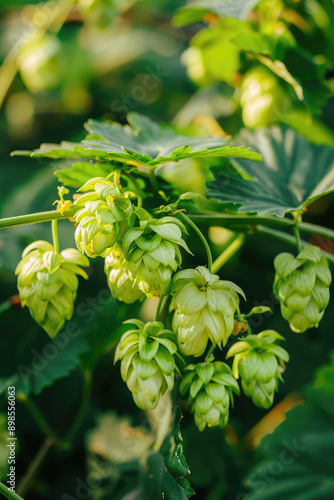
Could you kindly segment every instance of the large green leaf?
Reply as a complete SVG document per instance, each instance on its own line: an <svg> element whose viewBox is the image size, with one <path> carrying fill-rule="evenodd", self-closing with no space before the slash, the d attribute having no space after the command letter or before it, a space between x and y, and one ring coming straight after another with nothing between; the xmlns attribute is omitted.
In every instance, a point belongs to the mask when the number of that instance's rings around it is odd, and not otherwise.
<svg viewBox="0 0 334 500"><path fill-rule="evenodd" d="M62 331L56 338L45 343L42 349L34 349L30 365L20 364L17 367L17 373L6 379L0 379L0 394L7 389L8 386L14 385L17 392L22 392L26 397L31 393L40 394L45 387L51 386L57 380L67 376L72 371L80 365L80 357L88 348L87 342L83 339L77 326L78 335L73 336L75 329L71 335L66 334L66 330Z"/></svg>
<svg viewBox="0 0 334 500"><path fill-rule="evenodd" d="M334 149L326 146L320 146L309 143L306 138L300 136L292 129L275 127L269 130L243 131L241 138L262 154L264 163L260 165L248 160L232 160L236 167L254 179L250 181L244 178L235 176L233 169L229 169L226 163L219 167L213 167L212 171L215 179L207 184L208 190L207 197L216 199L225 203L233 203L235 210L241 213L248 212L263 214L274 214L281 217L285 214L305 207L320 197L334 190Z"/></svg>
<svg viewBox="0 0 334 500"><path fill-rule="evenodd" d="M39 150L31 151L17 151L11 154L24 156L56 158L88 158L94 160L108 160L133 165L155 166L166 162L177 162L186 158L197 158L228 157L247 158L257 161L261 161L260 155L249 150L249 148L243 146L233 147L226 145L226 140L212 137L200 138L176 134L172 128L154 122L145 116L130 112L128 116L129 125L123 126L115 122L101 122L94 120L89 120L84 126L90 134L80 143L74 143L64 142L59 145L49 144L42 144Z"/></svg>
<svg viewBox="0 0 334 500"><path fill-rule="evenodd" d="M284 498L296 500L322 500L334 498L334 428L333 424L334 412L334 353L332 353L331 363L320 369L313 384L305 392L305 404L289 411L284 422L277 427L273 433L265 437L261 442L258 451L263 460L253 468L246 479L246 483L252 491L246 496L244 500L280 500Z"/></svg>
<svg viewBox="0 0 334 500"><path fill-rule="evenodd" d="M180 427L181 413L176 418L175 426L171 432L165 439L163 444L158 452L150 455L147 460L147 472L145 476L144 485L145 492L149 498L171 500L185 500L194 494L187 477L190 473L190 471L183 452L182 437Z"/></svg>
<svg viewBox="0 0 334 500"><path fill-rule="evenodd" d="M198 0L189 2L189 5L180 8L175 14L174 21L177 26L184 26L196 22L201 21L207 13L213 13L220 16L242 19L246 19L249 13L252 9L260 0L246 0L240 1L222 0L218 2L215 0Z"/></svg>

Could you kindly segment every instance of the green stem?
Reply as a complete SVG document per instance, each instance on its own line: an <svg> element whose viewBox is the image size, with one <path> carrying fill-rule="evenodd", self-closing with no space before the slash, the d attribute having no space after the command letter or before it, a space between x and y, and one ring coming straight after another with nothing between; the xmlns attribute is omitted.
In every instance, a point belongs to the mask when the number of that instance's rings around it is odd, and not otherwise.
<svg viewBox="0 0 334 500"><path fill-rule="evenodd" d="M57 226L57 220L55 219L56 220L52 220L51 225L52 223L52 234L53 244L55 252L59 252L59 240Z"/></svg>
<svg viewBox="0 0 334 500"><path fill-rule="evenodd" d="M208 264L208 268L211 273L212 267L212 256L210 247L204 235L203 234L194 222L186 215L182 212L178 213L195 231L198 235L202 241L205 248L207 254Z"/></svg>
<svg viewBox="0 0 334 500"><path fill-rule="evenodd" d="M271 237L282 242L290 245L296 247L296 240L294 236L286 234L281 231L261 226L257 226L255 229L256 233L262 235ZM334 256L322 250L323 253L331 263L334 263ZM306 246L309 246L309 243L303 240L300 240L301 249Z"/></svg>
<svg viewBox="0 0 334 500"><path fill-rule="evenodd" d="M12 500L24 500L23 498L16 493L9 490L8 489L8 488L4 483L0 482L0 493L2 493L7 499Z"/></svg>
<svg viewBox="0 0 334 500"><path fill-rule="evenodd" d="M155 315L154 321L158 321L159 319L160 314L162 305L164 299L164 295L161 295L159 299L158 305L156 310Z"/></svg>
<svg viewBox="0 0 334 500"><path fill-rule="evenodd" d="M237 237L226 249L214 262L212 266L212 272L213 274L217 273L226 262L242 247L245 238L245 234L244 233L240 233Z"/></svg>
<svg viewBox="0 0 334 500"><path fill-rule="evenodd" d="M298 225L296 225L293 230L294 232L296 243L297 250L299 254L301 251L301 242L300 233Z"/></svg>
<svg viewBox="0 0 334 500"><path fill-rule="evenodd" d="M28 397L28 398L20 394L19 396L18 394L18 399L23 402L32 415L38 426L46 436L51 438L55 438L55 434L47 422L45 418L39 409L36 405L32 400L32 399Z"/></svg>
<svg viewBox="0 0 334 500"><path fill-rule="evenodd" d="M137 196L137 204L138 208L141 208L143 205L143 193L138 181L137 180L135 177L130 174L126 174L126 175L131 181L135 187L136 192Z"/></svg>
<svg viewBox="0 0 334 500"><path fill-rule="evenodd" d="M212 214L208 215L192 214L188 217L194 222L200 224L202 223L208 225L221 225L225 227L238 228L242 227L247 228L258 225L284 228L289 229L293 229L295 223L293 219L274 217L276 216L254 216L250 215L244 216L238 214L234 215L226 214ZM321 226L310 223L302 222L299 225L300 231L309 234L316 234L332 240L334 240L334 230Z"/></svg>
<svg viewBox="0 0 334 500"><path fill-rule="evenodd" d="M73 210L73 214L68 212L66 215L59 214L61 213L56 210L52 211L41 212L37 213L11 217L3 219L0 219L0 229L30 224L46 222L56 220L62 219L66 219L70 217L74 214L76 210Z"/></svg>
<svg viewBox="0 0 334 500"><path fill-rule="evenodd" d="M79 429L86 414L89 404L92 386L92 373L88 370L83 373L84 377L84 384L82 398L79 410L74 420L72 425L66 435L64 439L65 442L71 442L76 433Z"/></svg>
<svg viewBox="0 0 334 500"><path fill-rule="evenodd" d="M155 167L151 167L150 169L149 167L149 178L152 186L154 190L158 193L159 193L159 186L156 177L155 171Z"/></svg>
<svg viewBox="0 0 334 500"><path fill-rule="evenodd" d="M205 361L209 362L213 360L214 359L213 354L217 346L215 345L217 344L212 344L207 353L205 357Z"/></svg>

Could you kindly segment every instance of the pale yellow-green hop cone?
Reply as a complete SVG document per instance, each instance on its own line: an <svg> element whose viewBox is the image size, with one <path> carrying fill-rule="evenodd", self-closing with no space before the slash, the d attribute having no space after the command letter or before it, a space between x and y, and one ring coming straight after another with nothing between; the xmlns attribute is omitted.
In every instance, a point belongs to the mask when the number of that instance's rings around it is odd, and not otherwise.
<svg viewBox="0 0 334 500"><path fill-rule="evenodd" d="M105 259L105 264L104 268L108 284L112 297L129 304L138 300L142 300L145 298L145 294L139 289L135 282L130 279L128 272L128 265L123 252L118 244L115 244L110 253Z"/></svg>
<svg viewBox="0 0 334 500"><path fill-rule="evenodd" d="M178 343L181 352L186 355L201 356L207 347L208 340L220 347L225 345L234 328L234 315L239 307L239 300L238 293L244 297L243 291L233 282L220 280L218 275L211 274L206 267L200 266L195 269L191 269L180 271L174 276L171 291L172 299L170 310L175 310L172 323L173 329L177 335Z"/></svg>
<svg viewBox="0 0 334 500"><path fill-rule="evenodd" d="M185 370L186 373L180 385L180 393L183 395L189 394L188 403L192 401L192 405L191 409L194 414L194 420L200 431L203 431L206 426L211 427L224 427L228 423L230 402L233 404L233 392L240 394L238 383L232 375L230 367L222 362L216 361L214 362L206 362L188 366Z"/></svg>
<svg viewBox="0 0 334 500"><path fill-rule="evenodd" d="M174 380L175 360L174 356L177 351L177 347L174 341L175 337L171 331L164 329L164 325L160 322L151 322L145 323L139 320L133 319L125 322L136 326L138 328L127 331L121 338L116 350L115 357L115 362L121 359L121 373L122 379L126 382L129 389L132 393L136 405L143 410L149 409L154 409L157 405L161 396L165 393L167 389L171 391L174 385Z"/></svg>
<svg viewBox="0 0 334 500"><path fill-rule="evenodd" d="M59 253L55 251L52 245L45 241L36 241L28 246L24 251L15 272L18 276L18 289L22 307L27 306L33 319L46 331L51 338L55 337L64 325L65 321L70 319L73 313L73 306L76 296L78 285L78 274L88 279L87 273L79 266L89 267L89 259L76 249L66 249Z"/></svg>
<svg viewBox="0 0 334 500"><path fill-rule="evenodd" d="M122 237L128 226L127 222L133 213L133 207L131 201L125 196L120 191L110 180L103 178L92 178L78 190L86 192L75 201L74 205L78 207L78 211L73 216L77 224L75 235L76 243L80 251L84 252L91 257L95 257L100 256L104 257L108 256L115 242Z"/></svg>
<svg viewBox="0 0 334 500"><path fill-rule="evenodd" d="M237 380L240 376L243 389L246 396L250 397L256 406L267 409L273 404L274 395L280 379L282 380L281 375L285 369L285 362L289 362L289 355L285 349L275 343L278 340L284 340L284 338L276 332L272 330L266 330L257 335L250 335L233 345L227 353L227 357L234 356L232 371L234 376Z"/></svg>
<svg viewBox="0 0 334 500"><path fill-rule="evenodd" d="M274 264L276 272L274 284L274 293L281 305L281 313L284 319L288 321L291 329L295 332L303 332L312 327L317 327L329 302L330 293L329 288L332 279L327 260L318 247L312 246L308 246L301 251L296 258L291 253L281 253L275 259Z"/></svg>
<svg viewBox="0 0 334 500"><path fill-rule="evenodd" d="M133 228L127 231L123 239L123 248L125 252L128 263L128 269L131 277L142 291L150 298L157 297L168 294L170 289L171 281L173 274L181 264L182 260L180 246L191 253L182 237L182 233L186 233L185 226L177 219L169 216L158 219L151 219L140 222L140 227Z"/></svg>

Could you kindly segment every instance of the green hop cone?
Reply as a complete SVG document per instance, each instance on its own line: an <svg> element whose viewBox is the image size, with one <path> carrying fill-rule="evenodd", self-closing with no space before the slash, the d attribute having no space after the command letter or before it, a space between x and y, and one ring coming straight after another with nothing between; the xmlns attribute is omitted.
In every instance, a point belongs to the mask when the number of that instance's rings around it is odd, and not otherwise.
<svg viewBox="0 0 334 500"><path fill-rule="evenodd" d="M186 233L185 226L177 219L169 216L159 219L152 219L140 221L140 227L133 228L127 231L123 239L123 247L126 253L126 258L129 262L128 269L131 277L142 291L150 298L157 297L168 294L170 289L171 281L173 274L181 264L182 260L179 245L191 253L182 237L182 233Z"/></svg>
<svg viewBox="0 0 334 500"><path fill-rule="evenodd" d="M194 415L195 422L201 432L206 426L213 427L223 427L228 423L230 402L233 404L233 392L239 394L239 387L237 382L233 376L229 366L222 362L216 361L214 362L206 362L188 366L185 370L187 372L180 385L180 392L182 395L189 394L189 402L192 401L192 411Z"/></svg>
<svg viewBox="0 0 334 500"><path fill-rule="evenodd" d="M172 390L174 383L174 379L175 361L174 356L177 351L177 347L174 341L175 336L171 331L164 329L164 325L160 322L151 322L145 323L139 320L134 319L124 322L133 324L138 328L127 331L121 338L116 350L115 357L115 362L121 359L121 373L122 379L126 382L129 389L132 393L136 405L143 410L149 409L154 409L157 405L161 396L168 390Z"/></svg>
<svg viewBox="0 0 334 500"><path fill-rule="evenodd" d="M112 297L129 304L144 298L146 296L130 278L127 269L128 265L123 252L118 244L115 244L110 253L105 259L105 265L104 267L107 278L108 285L111 292Z"/></svg>
<svg viewBox="0 0 334 500"><path fill-rule="evenodd" d="M329 287L332 278L328 265L328 261L319 248L314 246L308 246L301 251L296 258L291 253L281 253L275 259L274 264L276 272L274 284L274 293L281 305L281 313L284 319L288 321L291 329L295 332L303 332L312 327L317 327L329 302Z"/></svg>
<svg viewBox="0 0 334 500"><path fill-rule="evenodd" d="M180 350L186 355L200 356L205 351L209 338L213 344L225 345L234 328L234 315L239 306L239 300L238 293L244 296L243 291L235 284L229 281L220 280L218 275L211 274L205 267L201 266L194 269L182 270L174 276L171 292L172 300L170 309L175 311L172 324L177 337Z"/></svg>
<svg viewBox="0 0 334 500"><path fill-rule="evenodd" d="M110 180L103 178L92 178L78 190L81 191L89 191L78 198L74 204L78 209L74 216L77 226L75 233L76 244L79 250L91 257L95 257L99 256L106 257L117 240L120 239L128 227L128 221L133 212L133 207L131 201L125 196L120 191Z"/></svg>
<svg viewBox="0 0 334 500"><path fill-rule="evenodd" d="M27 306L33 319L46 331L51 338L55 337L66 321L70 319L73 313L73 306L76 296L78 285L78 274L88 279L87 273L79 266L89 267L89 259L76 249L66 249L59 253L55 251L52 245L45 241L36 241L28 246L24 251L15 272L18 276L18 289L22 306Z"/></svg>
<svg viewBox="0 0 334 500"><path fill-rule="evenodd" d="M285 349L274 343L278 340L284 340L284 338L276 332L272 330L266 330L257 335L250 335L233 345L227 353L227 358L234 355L233 366L233 376L238 379L240 375L243 389L246 396L250 397L256 406L267 409L272 405L275 392L278 386L279 379L281 379L281 375L285 369L285 362L289 362L289 355Z"/></svg>

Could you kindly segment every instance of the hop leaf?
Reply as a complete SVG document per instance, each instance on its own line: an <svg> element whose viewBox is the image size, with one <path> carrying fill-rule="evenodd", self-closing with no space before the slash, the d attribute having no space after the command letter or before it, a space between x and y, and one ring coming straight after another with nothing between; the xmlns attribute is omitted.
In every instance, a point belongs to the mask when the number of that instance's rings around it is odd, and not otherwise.
<svg viewBox="0 0 334 500"><path fill-rule="evenodd" d="M223 427L228 423L230 402L233 402L233 392L239 394L239 387L237 382L233 376L230 367L224 363L216 361L211 363L207 362L190 365L186 368L186 374L180 385L180 391L182 395L189 394L189 402L192 401L192 411L194 415L195 422L201 432L206 426L213 427Z"/></svg>
<svg viewBox="0 0 334 500"><path fill-rule="evenodd" d="M123 239L123 247L126 253L126 258L128 261L128 273L142 291L150 298L168 294L170 289L171 281L173 274L181 264L182 260L180 246L190 252L185 242L182 237L182 233L186 233L185 227L178 219L171 217L165 217L160 219L152 219L140 221L140 227L133 228L127 231Z"/></svg>
<svg viewBox="0 0 334 500"><path fill-rule="evenodd" d="M80 191L88 191L76 200L75 205L79 207L74 216L77 226L75 233L76 244L81 251L92 257L100 256L104 257L108 256L114 244L124 233L128 227L127 222L132 214L133 210L132 204L130 200L121 194L120 190L109 180L102 178L95 178L90 180L80 188Z"/></svg>
<svg viewBox="0 0 334 500"><path fill-rule="evenodd" d="M113 297L128 304L132 303L145 297L144 293L140 290L136 284L130 279L128 271L128 264L125 258L124 254L119 245L115 244L109 255L105 259L105 266L104 268L109 288Z"/></svg>
<svg viewBox="0 0 334 500"><path fill-rule="evenodd" d="M156 407L161 396L168 390L172 390L174 383L174 378L175 362L174 355L177 351L177 347L174 341L174 335L170 330L165 330L163 324L159 322L151 322L145 323L135 319L124 322L133 324L138 328L127 331L121 338L116 350L115 361L121 360L121 373L122 379L126 382L129 389L132 392L133 398L138 407L144 410L149 408L152 409Z"/></svg>
<svg viewBox="0 0 334 500"><path fill-rule="evenodd" d="M206 348L209 338L213 344L225 345L234 328L234 315L239 306L238 293L243 295L242 290L232 282L220 280L218 275L211 274L205 267L199 266L195 270L189 269L178 272L173 278L171 310L175 310L173 318L173 329L177 334L179 348L184 354L198 356L202 355Z"/></svg>
<svg viewBox="0 0 334 500"><path fill-rule="evenodd" d="M281 313L284 319L288 321L291 329L295 332L303 332L312 327L317 327L329 302L329 286L331 282L331 273L328 266L328 261L319 248L313 246L309 246L302 250L296 258L291 254L287 253L280 253L275 259L274 264L276 272L274 284L274 291L276 298L281 302Z"/></svg>
<svg viewBox="0 0 334 500"><path fill-rule="evenodd" d="M18 289L22 306L27 306L33 319L46 331L51 338L55 337L66 321L71 318L78 285L77 274L88 280L87 274L80 266L89 267L89 260L76 249L66 249L59 253L54 250L52 245L45 241L36 241L27 247L24 251L15 272L18 276Z"/></svg>
<svg viewBox="0 0 334 500"><path fill-rule="evenodd" d="M227 353L227 358L234 355L233 368L233 374L235 378L241 377L243 390L246 396L250 397L256 406L267 409L272 405L275 392L277 388L279 379L285 368L285 362L289 361L289 356L286 350L275 344L276 340L281 340L284 338L273 330L266 330L257 335L251 335L233 345Z"/></svg>

